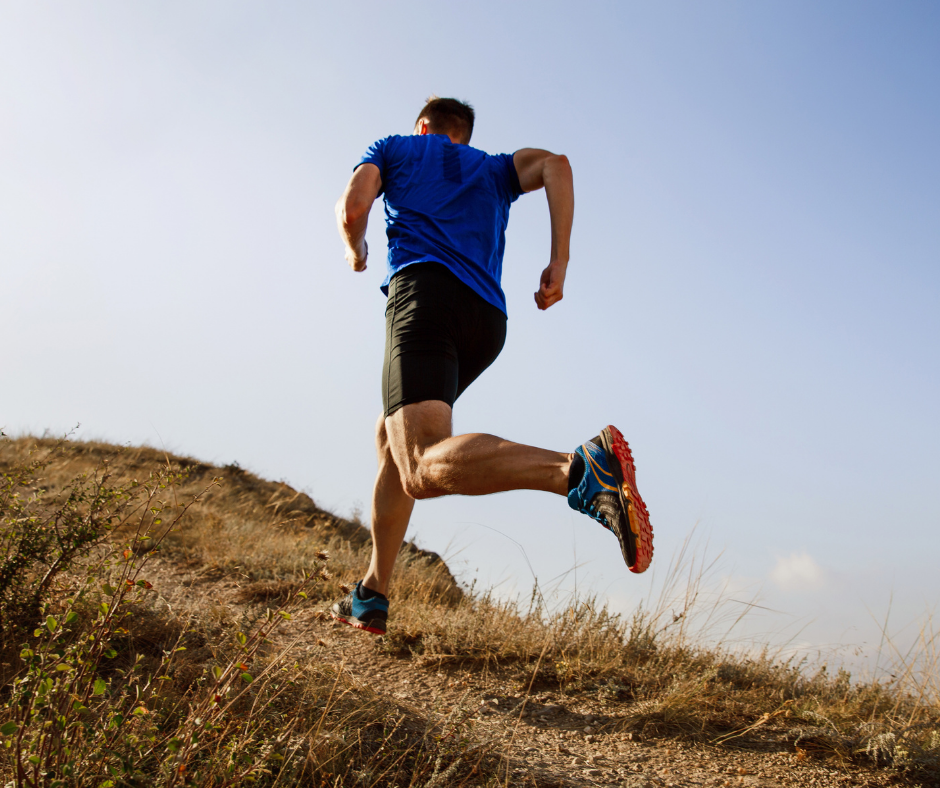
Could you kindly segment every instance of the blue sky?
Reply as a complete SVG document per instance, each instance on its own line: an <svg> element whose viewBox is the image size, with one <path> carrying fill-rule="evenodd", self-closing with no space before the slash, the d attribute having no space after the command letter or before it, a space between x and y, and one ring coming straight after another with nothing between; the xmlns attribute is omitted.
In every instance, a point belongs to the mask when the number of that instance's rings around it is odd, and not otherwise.
<svg viewBox="0 0 940 788"><path fill-rule="evenodd" d="M759 594L764 607L741 631L815 647L870 647L893 594L893 621L899 628L937 605L938 503L940 280L940 10L935 3L800 2L452 4L193 2L4 3L0 9L0 330L5 338L0 423L9 432L64 431L81 421L80 436L154 445L284 479L340 513L369 508L384 326L382 205L371 214L369 271L355 276L345 267L331 209L363 150L379 136L408 132L429 93L468 99L479 113L473 144L494 153L533 145L568 154L575 175L576 213L566 299L544 314L531 299L550 249L543 195L524 196L511 211L504 283L510 313L509 340L498 362L457 404L454 427L567 451L609 423L618 424L632 445L656 534L656 577L627 574L609 537L552 496L529 493L424 502L417 507L411 534L424 546L451 555L458 571L509 591L564 575L561 588L595 591L624 612L656 589L669 558L692 530L721 558L711 581L739 600Z"/></svg>

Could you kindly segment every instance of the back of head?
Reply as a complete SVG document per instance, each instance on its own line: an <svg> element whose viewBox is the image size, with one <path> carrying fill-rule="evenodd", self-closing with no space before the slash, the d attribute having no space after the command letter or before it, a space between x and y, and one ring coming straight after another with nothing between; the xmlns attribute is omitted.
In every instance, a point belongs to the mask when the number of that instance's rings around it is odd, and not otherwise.
<svg viewBox="0 0 940 788"><path fill-rule="evenodd" d="M452 135L460 140L464 144L468 144L472 135L475 116L473 108L468 104L452 98L439 98L432 96L421 111L416 121L416 125L423 119L427 120L430 133Z"/></svg>

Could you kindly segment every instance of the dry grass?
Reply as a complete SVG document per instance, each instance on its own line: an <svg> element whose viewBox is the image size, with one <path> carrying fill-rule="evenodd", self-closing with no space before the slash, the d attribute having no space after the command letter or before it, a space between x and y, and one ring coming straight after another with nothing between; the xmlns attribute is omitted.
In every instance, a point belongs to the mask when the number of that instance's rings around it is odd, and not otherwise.
<svg viewBox="0 0 940 788"><path fill-rule="evenodd" d="M738 746L771 733L787 740L797 752L885 765L924 778L940 780L940 652L937 633L925 627L918 647L903 655L895 650L886 681L855 681L844 669L831 674L825 666L787 659L771 648L742 652L703 637L703 632L730 631L741 615L718 594L705 594L702 585L709 568L688 557L685 548L670 566L659 598L627 618L612 613L595 597L571 599L548 610L537 587L525 604L495 599L488 595L467 595L453 610L422 603L396 604L397 625L388 636L389 651L412 654L423 662L474 665L483 671L514 668L519 686L531 691L551 689L593 699L607 709L608 727L645 736L664 736Z"/></svg>
<svg viewBox="0 0 940 788"><path fill-rule="evenodd" d="M446 566L434 555L408 547L396 576L395 617L383 648L426 664L457 664L512 678L524 693L548 689L588 699L603 711L606 729L740 746L771 735L803 754L869 761L926 780L940 780L940 699L937 634L925 628L919 650L894 656L890 681L857 682L847 674L786 660L771 651L743 654L702 639L701 633L728 630L736 617L700 587L708 569L679 556L669 570L663 594L627 618L613 614L595 597L548 607L537 590L524 604L459 590ZM178 512L196 495L202 496L181 525L163 536L156 554L148 540L130 535L130 523L114 532L112 543L131 545L134 558L156 574L184 566L191 577L231 583L231 599L242 613L202 598L141 595L109 640L116 655L95 674L110 682L134 672L147 689L149 727L133 722L158 741L138 768L169 785L180 756L168 743L217 710L218 668L242 664L245 652L236 632L250 638L270 624L269 608L289 613L337 595L339 583L357 580L368 560L368 534L360 524L337 517L283 483L266 482L238 468L218 468L144 448L122 449L96 443L72 443L43 473L42 484L52 497L68 489L75 475L100 472L106 457L114 480L142 479L168 462L186 470L186 478L163 493L165 511ZM290 621L266 634L252 655L253 682L230 695L213 731L187 757L186 784L219 786L242 772L265 785L482 785L494 779L496 762L470 738L459 709L450 718L410 706L358 683L342 666L325 664L315 654L299 659L291 649ZM31 451L50 452L54 442L25 438L0 441L0 470L25 462ZM94 624L94 609L79 606L75 632ZM50 614L65 614L65 591L49 595ZM13 773L8 750L1 750L0 774ZM76 584L94 561L76 568L66 583ZM7 648L5 661L18 662Z"/></svg>
<svg viewBox="0 0 940 788"><path fill-rule="evenodd" d="M1 730L7 746L0 749L0 775L18 785L228 785L252 782L264 785L427 785L458 779L471 786L485 780L487 752L468 742L461 719L441 717L382 696L357 682L343 666L294 658L290 630L292 616L316 599L336 596L339 586L328 566L340 573L361 570L367 538L361 527L320 510L307 496L236 469L218 469L184 458L169 458L149 449L123 449L99 444L59 443L26 439L0 441L0 471L33 466L25 476L4 476L4 500L23 503L31 521L57 523L62 504L79 487L118 489L118 499L131 501L130 514L111 524L108 538L61 568L32 625L4 631ZM234 576L238 579L235 600L245 604L240 615L213 598L196 595L185 604L170 604L148 580L182 563L196 576ZM412 548L406 554L407 573L423 576L413 596L456 600L461 596L445 567L434 556ZM15 546L17 530L31 524L0 511L3 544ZM34 578L48 571L43 558L29 571Z"/></svg>

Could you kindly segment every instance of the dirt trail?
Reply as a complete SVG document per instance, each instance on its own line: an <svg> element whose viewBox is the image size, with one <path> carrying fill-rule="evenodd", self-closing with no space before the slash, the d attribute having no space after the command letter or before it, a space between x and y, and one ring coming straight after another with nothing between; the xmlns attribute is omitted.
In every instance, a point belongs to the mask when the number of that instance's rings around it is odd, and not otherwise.
<svg viewBox="0 0 940 788"><path fill-rule="evenodd" d="M737 786L768 788L779 786L864 786L915 785L898 776L850 762L841 763L819 759L787 738L786 728L767 725L724 746L684 742L669 737L643 739L618 729L627 702L601 702L595 692L528 691L517 672L463 668L419 657L390 655L382 639L328 619L323 602L310 604L294 615L293 620L278 636L280 643L296 640L296 657L339 665L354 679L422 715L462 715L473 740L489 743L502 760L501 784L512 786L623 786L630 788ZM160 594L177 606L209 598L239 619L246 606L238 601L239 581L160 561L151 574Z"/></svg>

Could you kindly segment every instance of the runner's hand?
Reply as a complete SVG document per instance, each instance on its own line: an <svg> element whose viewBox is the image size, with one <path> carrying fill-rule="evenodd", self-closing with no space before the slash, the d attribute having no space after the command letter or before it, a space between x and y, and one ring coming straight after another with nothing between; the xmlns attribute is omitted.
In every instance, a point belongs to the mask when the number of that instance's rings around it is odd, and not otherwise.
<svg viewBox="0 0 940 788"><path fill-rule="evenodd" d="M359 272L365 271L367 267L368 247L367 242L363 240L361 250L354 250L348 247L346 248L345 259L354 272Z"/></svg>
<svg viewBox="0 0 940 788"><path fill-rule="evenodd" d="M566 273L567 263L553 262L542 272L539 289L535 294L535 302L540 310L545 310L563 298L563 289Z"/></svg>

